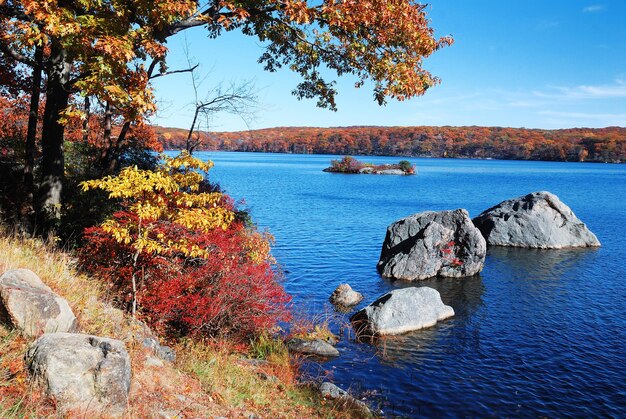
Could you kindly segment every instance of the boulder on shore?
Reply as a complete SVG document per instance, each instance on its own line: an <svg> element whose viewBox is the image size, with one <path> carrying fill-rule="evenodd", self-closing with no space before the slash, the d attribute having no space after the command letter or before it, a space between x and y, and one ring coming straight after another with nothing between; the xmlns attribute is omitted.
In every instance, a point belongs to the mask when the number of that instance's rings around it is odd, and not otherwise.
<svg viewBox="0 0 626 419"><path fill-rule="evenodd" d="M601 245L598 239L586 226L582 221L577 218L569 207L560 201L557 196L549 192L541 191L505 201L485 211L472 220L484 236L489 246L506 246L547 249L556 249L574 247L596 247Z"/></svg>
<svg viewBox="0 0 626 419"><path fill-rule="evenodd" d="M454 316L454 311L452 307L444 305L437 290L427 287L410 287L394 290L380 297L371 304L354 314L350 319L358 337L368 337L388 335L396 335L433 326L439 321Z"/></svg>
<svg viewBox="0 0 626 419"><path fill-rule="evenodd" d="M307 340L298 338L292 338L287 343L288 350L306 355L313 355L323 357L334 357L340 355L339 351L333 346L331 344L320 339Z"/></svg>
<svg viewBox="0 0 626 419"><path fill-rule="evenodd" d="M475 275L483 269L486 252L486 243L480 232L472 223L465 209L435 212L428 211L412 215L395 222L388 227L377 268L383 277L413 281L437 276L450 277L463 277Z"/></svg>
<svg viewBox="0 0 626 419"><path fill-rule="evenodd" d="M339 407L352 413L351 417L356 417L373 418L374 416L368 406L363 402L353 397L349 393L332 383L328 382L323 382L319 388L319 392L324 399L330 399L337 403Z"/></svg>
<svg viewBox="0 0 626 419"><path fill-rule="evenodd" d="M131 368L130 359L123 342L117 340L82 334L60 333L50 333L43 335L32 344L25 357L30 374L35 380L43 385L48 396L53 398L62 414L69 412L80 413L92 412L112 416L121 416L127 408L128 394L130 388Z"/></svg>
<svg viewBox="0 0 626 419"><path fill-rule="evenodd" d="M0 278L0 321L17 329L25 336L38 336L44 333L55 332L67 332L76 331L77 321L67 301L54 292L46 285L41 280L36 274L27 269L16 269L5 272Z"/></svg>
<svg viewBox="0 0 626 419"><path fill-rule="evenodd" d="M329 299L331 303L342 308L345 308L353 306L359 303L363 298L362 294L353 290L349 284L340 284L335 290L332 294Z"/></svg>

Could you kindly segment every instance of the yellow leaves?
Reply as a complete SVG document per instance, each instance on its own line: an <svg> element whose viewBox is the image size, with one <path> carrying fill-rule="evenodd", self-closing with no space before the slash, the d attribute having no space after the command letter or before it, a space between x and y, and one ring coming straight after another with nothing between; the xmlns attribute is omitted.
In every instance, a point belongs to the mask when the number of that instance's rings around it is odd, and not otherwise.
<svg viewBox="0 0 626 419"><path fill-rule="evenodd" d="M263 233L259 233L258 231L246 231L244 235L244 248L247 253L247 256L255 263L262 263L264 262L275 263L275 261L271 255L270 251L270 247L274 240L273 236L267 232Z"/></svg>
<svg viewBox="0 0 626 419"><path fill-rule="evenodd" d="M156 198L155 194L162 192L168 194L178 191L179 185L169 176L163 172L155 172L147 170L141 170L135 166L125 168L116 176L108 176L102 179L86 181L80 184L84 191L91 189L101 189L109 192L109 197L126 199L143 197L147 194L153 195L152 198Z"/></svg>
<svg viewBox="0 0 626 419"><path fill-rule="evenodd" d="M120 226L120 224L113 220L106 220L102 225L103 230L108 233L111 234L118 243L123 243L127 245L131 243L132 239L129 231L124 227Z"/></svg>
<svg viewBox="0 0 626 419"><path fill-rule="evenodd" d="M199 170L204 172L208 172L214 165L211 161L204 162L191 156L187 151L182 151L179 155L173 158L166 156L164 157L165 163L165 167L172 169L192 169Z"/></svg>
<svg viewBox="0 0 626 419"><path fill-rule="evenodd" d="M119 97L123 97L127 95L127 93L118 85L108 85L104 87L104 88L108 93L114 96Z"/></svg>
<svg viewBox="0 0 626 419"><path fill-rule="evenodd" d="M157 171L143 170L133 167L124 168L117 176L110 176L100 179L87 181L80 184L83 190L100 189L108 192L111 199L122 199L128 210L136 216L136 220L123 226L114 220L108 220L101 226L119 242L132 245L137 250L161 254L176 251L192 257L202 257L207 250L188 245L184 242L168 240L161 233L151 234L152 224L158 221L167 221L195 231L208 232L216 228L226 229L234 221L235 215L232 210L222 205L223 197L221 193L199 193L199 187L205 176L195 170L207 171L213 166L213 162L203 162L184 152L173 158L164 156L164 162Z"/></svg>
<svg viewBox="0 0 626 419"><path fill-rule="evenodd" d="M68 124L72 120L84 120L86 116L85 116L84 112L73 105L70 105L60 112L60 116L59 121L62 124Z"/></svg>
<svg viewBox="0 0 626 419"><path fill-rule="evenodd" d="M226 229L234 220L234 214L232 211L222 207L214 207L212 208L196 208L179 210L171 219L175 223L183 226L191 230L195 230L205 232L218 228Z"/></svg>

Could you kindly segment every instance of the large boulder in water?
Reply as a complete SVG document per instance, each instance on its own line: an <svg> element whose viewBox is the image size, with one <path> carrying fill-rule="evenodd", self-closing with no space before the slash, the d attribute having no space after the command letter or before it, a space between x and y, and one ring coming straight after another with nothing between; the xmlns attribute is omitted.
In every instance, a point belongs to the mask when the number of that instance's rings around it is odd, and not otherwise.
<svg viewBox="0 0 626 419"><path fill-rule="evenodd" d="M30 374L38 382L44 385L47 395L53 398L61 412L74 414L91 412L109 417L123 415L127 407L131 373L131 363L123 341L88 335L65 333L49 333L43 335L32 344L25 357Z"/></svg>
<svg viewBox="0 0 626 419"><path fill-rule="evenodd" d="M480 214L472 220L476 226L482 233L490 246L508 246L532 248L555 249L574 247L598 247L600 243L595 235L577 218L569 207L560 201L557 196L549 192L541 191L513 199L504 201Z"/></svg>
<svg viewBox="0 0 626 419"><path fill-rule="evenodd" d="M354 314L350 319L358 336L376 336L400 334L433 326L439 321L454 316L454 311L452 307L444 305L437 290L427 287L410 287L402 289L396 289L380 297L376 301Z"/></svg>
<svg viewBox="0 0 626 419"><path fill-rule="evenodd" d="M0 278L0 321L18 329L24 336L38 336L47 332L66 332L76 330L77 320L66 300L55 293L34 273L27 269L16 269L5 272Z"/></svg>
<svg viewBox="0 0 626 419"><path fill-rule="evenodd" d="M430 211L415 214L395 222L388 227L386 236L377 267L382 276L406 280L420 280L436 276L451 277L463 277L475 275L483 269L486 252L486 243L480 232L472 223L466 210L457 208L457 210L436 212Z"/></svg>

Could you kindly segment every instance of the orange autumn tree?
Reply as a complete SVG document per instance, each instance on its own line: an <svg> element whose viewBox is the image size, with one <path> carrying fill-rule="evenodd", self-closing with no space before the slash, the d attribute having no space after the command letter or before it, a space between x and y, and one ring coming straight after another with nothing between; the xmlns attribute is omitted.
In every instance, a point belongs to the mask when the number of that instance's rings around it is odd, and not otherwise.
<svg viewBox="0 0 626 419"><path fill-rule="evenodd" d="M1 0L0 5L0 51L8 57L34 69L42 68L46 76L45 103L42 134L41 193L42 208L53 208L53 214L58 216L64 173L63 143L67 118L81 117L82 109L72 106L72 97L80 93L86 97L93 96L118 112L124 119L118 138L124 136L133 120L141 119L156 110L149 80L168 73L166 40L191 27L205 27L210 38L217 39L225 31L238 30L261 41L264 50L259 59L268 72L285 66L303 77L293 92L298 98L317 98L317 106L336 109L334 81L327 78L327 68L339 75L355 75L357 87L363 86L368 80L372 82L375 100L382 105L388 97L403 100L422 94L440 80L422 68L423 60L437 50L452 43L451 37L436 38L426 15L426 6L410 0L328 0L313 2L297 0L222 1L164 0Z"/></svg>

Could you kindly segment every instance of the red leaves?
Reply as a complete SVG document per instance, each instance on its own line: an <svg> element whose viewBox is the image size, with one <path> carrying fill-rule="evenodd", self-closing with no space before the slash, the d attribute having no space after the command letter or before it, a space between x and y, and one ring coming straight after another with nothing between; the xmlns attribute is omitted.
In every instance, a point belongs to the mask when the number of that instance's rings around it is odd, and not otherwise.
<svg viewBox="0 0 626 419"><path fill-rule="evenodd" d="M143 253L139 259L138 301L140 314L156 329L170 336L219 337L228 337L241 342L248 342L249 338L273 327L279 322L288 320L289 314L287 308L290 298L279 283L269 261L265 259L259 261L249 249L250 243L258 239L258 233L249 230L239 223L233 223L227 230L217 229L205 234L189 230L173 224L159 222L153 233L184 240L210 250L207 258L186 258L179 254L160 256ZM128 308L131 294L132 260L132 249L118 243L98 226L86 230L87 244L81 253L81 259L84 269L106 280L118 304ZM133 214L119 212L114 216L118 222L130 221Z"/></svg>
<svg viewBox="0 0 626 419"><path fill-rule="evenodd" d="M463 261L457 257L455 257L456 253L455 252L455 247L456 243L452 240L443 245L440 250L444 259L453 267L459 267L463 265Z"/></svg>

